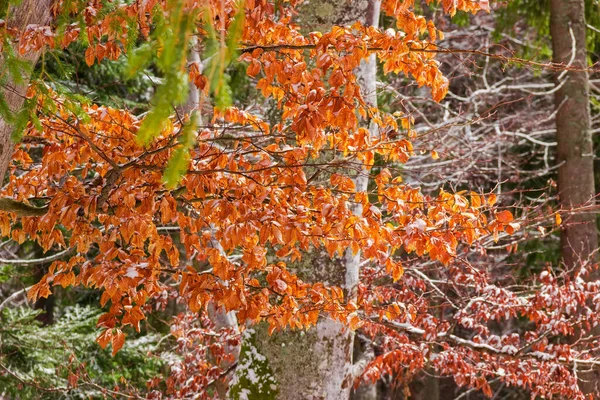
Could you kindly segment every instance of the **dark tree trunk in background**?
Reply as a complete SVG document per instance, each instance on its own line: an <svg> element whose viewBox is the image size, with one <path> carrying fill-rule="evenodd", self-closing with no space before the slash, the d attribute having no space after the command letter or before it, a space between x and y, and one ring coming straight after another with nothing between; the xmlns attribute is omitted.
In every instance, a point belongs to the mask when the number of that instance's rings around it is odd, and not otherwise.
<svg viewBox="0 0 600 400"><path fill-rule="evenodd" d="M36 25L46 25L50 23L51 19L51 6L54 0L24 0L16 6L11 6L8 11L7 20L7 25L21 30L31 24ZM14 147L11 137L13 127L2 118L0 118L0 182L2 182L13 153ZM23 105L30 76L23 76L24 85L17 85L10 79L1 89L6 102L12 112L19 112ZM41 52L29 52L21 57L28 61L33 65L37 62ZM0 67L3 62L2 56L0 54Z"/></svg>
<svg viewBox="0 0 600 400"><path fill-rule="evenodd" d="M587 264L588 270L590 265L597 261L598 242L595 211L592 207L595 203L595 192L593 162L593 150L591 133L589 86L587 66L585 7L584 0L551 0L551 30L554 62L572 66L573 70L557 73L559 86L564 79L567 79L555 95L556 117L557 161L560 165L558 175L559 202L565 213L561 234L561 249L563 264L574 273ZM580 373L581 388L584 393L592 393L596 389L599 379L598 370L590 373ZM598 273L594 271L589 275L589 279L598 279Z"/></svg>
<svg viewBox="0 0 600 400"><path fill-rule="evenodd" d="M558 110L556 115L557 161L560 165L558 176L559 200L566 217L561 236L562 258L568 269L578 269L583 263L596 260L594 253L598 246L596 219L593 210L579 211L581 207L589 207L595 203L595 195L593 161L593 149L590 128L589 82L587 72L583 70L587 67L586 37L586 26L584 14L584 0L551 0L551 28L554 62L568 65L577 70L570 70L561 77L567 80L555 94L555 103Z"/></svg>
<svg viewBox="0 0 600 400"><path fill-rule="evenodd" d="M40 314L35 318L39 321L45 326L54 324L54 316L55 296L54 292L52 295L46 298L42 298L38 299L34 305L34 309L41 310L41 314ZM41 265L34 267L34 278L36 282L39 282L45 275L48 271L48 265Z"/></svg>

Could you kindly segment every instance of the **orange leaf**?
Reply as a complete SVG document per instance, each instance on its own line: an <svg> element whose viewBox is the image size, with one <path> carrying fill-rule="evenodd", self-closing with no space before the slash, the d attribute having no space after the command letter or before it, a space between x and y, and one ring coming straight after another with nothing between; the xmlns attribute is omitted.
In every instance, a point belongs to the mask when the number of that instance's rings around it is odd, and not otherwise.
<svg viewBox="0 0 600 400"><path fill-rule="evenodd" d="M364 325L364 320L363 322L355 311L348 316L348 320L349 326L351 330L355 330L359 328L363 325Z"/></svg>
<svg viewBox="0 0 600 400"><path fill-rule="evenodd" d="M27 295L28 299L31 301L36 301L41 298L48 298L52 294L50 289L47 283L47 281L43 280L36 284L31 287Z"/></svg>
<svg viewBox="0 0 600 400"><path fill-rule="evenodd" d="M261 67L261 65L258 61L254 60L253 59L247 69L247 75L253 77L257 75L260 71Z"/></svg>
<svg viewBox="0 0 600 400"><path fill-rule="evenodd" d="M555 222L557 226L560 226L562 222L562 218L560 214L557 212L555 215Z"/></svg>
<svg viewBox="0 0 600 400"><path fill-rule="evenodd" d="M92 46L88 47L85 53L85 59L86 63L88 66L92 66L94 64L95 56L95 50Z"/></svg>
<svg viewBox="0 0 600 400"><path fill-rule="evenodd" d="M116 329L114 334L112 338L112 355L115 356L118 351L123 347L125 340L125 335L120 329Z"/></svg>
<svg viewBox="0 0 600 400"><path fill-rule="evenodd" d="M510 211L506 210L499 212L496 216L497 220L502 223L504 224L508 224L509 223L514 219L512 214Z"/></svg>
<svg viewBox="0 0 600 400"><path fill-rule="evenodd" d="M105 349L112 338L112 330L108 329L107 329L96 338L96 342L101 346L101 348Z"/></svg>

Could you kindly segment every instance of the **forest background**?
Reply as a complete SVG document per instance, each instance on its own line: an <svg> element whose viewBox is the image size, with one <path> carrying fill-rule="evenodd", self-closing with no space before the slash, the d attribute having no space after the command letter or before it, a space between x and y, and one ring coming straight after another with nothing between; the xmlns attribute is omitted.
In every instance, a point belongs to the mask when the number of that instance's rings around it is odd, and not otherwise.
<svg viewBox="0 0 600 400"><path fill-rule="evenodd" d="M600 297L597 268L597 196L600 119L600 1L590 0L439 1L133 1L1 1L2 26L0 155L3 184L0 208L0 398L35 398L434 399L597 398L600 358L597 326Z"/></svg>

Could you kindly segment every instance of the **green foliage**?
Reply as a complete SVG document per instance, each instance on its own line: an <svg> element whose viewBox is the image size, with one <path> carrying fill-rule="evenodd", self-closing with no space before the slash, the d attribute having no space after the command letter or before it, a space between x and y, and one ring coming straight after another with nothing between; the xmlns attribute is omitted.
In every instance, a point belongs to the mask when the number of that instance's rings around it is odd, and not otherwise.
<svg viewBox="0 0 600 400"><path fill-rule="evenodd" d="M129 53L128 57L127 76L128 80L130 80L141 73L143 73L145 69L152 60L154 50L150 43L145 43L140 46Z"/></svg>
<svg viewBox="0 0 600 400"><path fill-rule="evenodd" d="M81 44L77 43L64 50L55 50L47 51L42 60L39 67L43 74L47 84L66 98L78 97L79 101L84 97L86 102L91 102L117 108L126 108L135 111L146 111L157 79L152 71L144 65L137 69L135 75L130 73L129 63L134 55L130 55L129 62L124 56L115 61L106 59L89 67L85 61L85 47Z"/></svg>
<svg viewBox="0 0 600 400"><path fill-rule="evenodd" d="M162 75L162 82L156 91L152 101L152 107L141 124L137 137L141 144L148 144L163 130L175 107L184 103L187 99L189 79L184 65L187 58L189 34L193 32L195 16L183 13L182 3L173 1L171 5L173 9L168 20L156 17L156 25L150 42L141 46L133 52L130 58L128 71L130 76L136 76L138 71L153 62ZM233 99L229 76L225 71L227 65L237 57L236 50L242 34L245 13L243 4L239 3L235 17L223 42L212 25L209 9L205 10L208 37L206 41L206 64L205 71L208 77L210 91L214 98L214 105L218 110L231 106ZM169 188L175 187L187 169L189 162L189 150L193 145L194 132L197 126L196 117L186 125L180 139L180 145L169 162L163 179Z"/></svg>
<svg viewBox="0 0 600 400"><path fill-rule="evenodd" d="M6 39L3 49L3 55L4 59L3 62L2 67L6 69L3 74L7 71L11 79L15 84L19 85L23 85L25 82L23 78L24 76L28 76L31 74L32 70L30 63L18 57L17 56L12 46Z"/></svg>
<svg viewBox="0 0 600 400"><path fill-rule="evenodd" d="M29 308L4 309L0 316L0 363L5 373L0 373L0 394L9 398L36 399L79 398L103 398L101 388L118 388L122 391L133 392L144 390L146 382L159 374L162 367L162 361L147 354L156 350L159 336L147 335L136 338L129 338L124 347L116 356L112 357L109 350L102 350L95 341L97 333L95 326L100 310L93 308L76 306L67 308L64 314L54 325L42 327L35 317L40 313ZM78 377L77 382L73 380L74 375Z"/></svg>
<svg viewBox="0 0 600 400"><path fill-rule="evenodd" d="M466 27L470 24L471 16L472 15L468 13L460 10L452 17L452 22L458 26L461 27Z"/></svg>
<svg viewBox="0 0 600 400"><path fill-rule="evenodd" d="M175 152L169 161L163 177L163 179L167 186L167 188L174 188L179 182L188 169L189 161L190 161L189 152L195 142L195 138L194 134L197 126L198 126L199 116L196 110L192 115L188 123L183 128L178 138L180 146Z"/></svg>
<svg viewBox="0 0 600 400"><path fill-rule="evenodd" d="M528 44L522 49L524 57L535 55L539 55L550 58L552 53L550 46L550 0L514 0L507 3L505 7L500 8L497 12L497 31L495 32L496 40L501 38L501 33L514 34L512 31L519 22L525 21L528 27L537 33L534 41Z"/></svg>
<svg viewBox="0 0 600 400"><path fill-rule="evenodd" d="M521 264L526 267L520 269L519 274L523 276L529 276L536 275L542 272L547 265L559 266L560 260L560 248L558 234L542 239L533 239L523 242L520 246L519 253L525 257L525 262Z"/></svg>
<svg viewBox="0 0 600 400"><path fill-rule="evenodd" d="M172 112L173 105L179 105L184 102L188 92L187 75L181 71L172 71L165 75L163 82L157 89L153 101L152 108L144 119L138 131L137 137L141 144L148 144L164 129Z"/></svg>
<svg viewBox="0 0 600 400"><path fill-rule="evenodd" d="M139 66L154 61L157 68L163 75L161 84L157 89L152 101L152 107L139 129L138 136L140 143L147 144L161 132L173 111L173 107L183 104L186 100L188 91L188 78L184 67L187 56L188 45L187 47L188 35L191 33L196 15L184 13L182 2L171 0L170 4L172 8L168 21L162 18L160 11L156 12L156 25L151 37L150 46L154 51L143 50L137 53L130 67L130 71L134 72Z"/></svg>
<svg viewBox="0 0 600 400"><path fill-rule="evenodd" d="M11 134L11 138L15 143L20 141L25 130L29 122L36 126L39 126L39 120L36 114L36 101L33 99L26 99L22 108L15 115L13 130Z"/></svg>
<svg viewBox="0 0 600 400"><path fill-rule="evenodd" d="M8 13L8 8L11 2L12 1L6 0L0 0L0 19L6 19L7 11Z"/></svg>
<svg viewBox="0 0 600 400"><path fill-rule="evenodd" d="M14 266L7 264L3 264L1 265L0 266L0 283L4 283L10 280L15 275L16 269Z"/></svg>
<svg viewBox="0 0 600 400"><path fill-rule="evenodd" d="M30 76L32 71L32 67L29 62L18 57L10 41L5 38L2 45L3 49L2 53L3 61L0 65L0 85L5 86L22 85L27 84L23 76ZM31 106L26 103L24 108L16 112L10 108L5 97L4 93L0 93L0 118L4 119L9 124L13 126L13 139L18 139L22 133L27 121L33 113Z"/></svg>
<svg viewBox="0 0 600 400"><path fill-rule="evenodd" d="M226 68L231 62L237 58L237 50L240 38L241 38L245 15L243 3L239 2L237 6L237 10L236 14L224 40L224 46L220 36L212 25L212 19L210 16L210 9L205 10L206 21L205 22L205 29L207 32L207 37L205 41L206 52L206 59L205 72L209 82L209 89L214 99L214 104L217 109L222 109L231 106L233 100L230 82L230 77L226 72Z"/></svg>
<svg viewBox="0 0 600 400"><path fill-rule="evenodd" d="M175 152L169 161L163 177L164 182L165 181L167 188L171 189L175 187L185 173L189 164L190 158L187 149L179 147Z"/></svg>

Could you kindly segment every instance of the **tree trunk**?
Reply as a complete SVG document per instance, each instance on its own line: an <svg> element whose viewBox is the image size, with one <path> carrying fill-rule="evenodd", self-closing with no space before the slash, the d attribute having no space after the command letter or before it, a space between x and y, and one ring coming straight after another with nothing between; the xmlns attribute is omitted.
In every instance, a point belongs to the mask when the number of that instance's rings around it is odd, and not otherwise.
<svg viewBox="0 0 600 400"><path fill-rule="evenodd" d="M202 125L202 117L200 113L199 107L201 99L201 95L200 91L194 82L190 81L188 84L188 96L186 102L180 106L176 107L176 112L182 120L186 114L191 116L193 111L198 111L200 120L199 118L198 124ZM195 63L199 71L202 71L203 65L200 54L198 39L196 35L192 35L189 44L189 51L187 57L187 65L190 66Z"/></svg>
<svg viewBox="0 0 600 400"><path fill-rule="evenodd" d="M9 7L7 14L7 26L21 31L29 25L48 25L51 20L51 6L54 0L24 0L16 6ZM2 182L14 150L14 144L11 138L13 127L7 121L0 117L0 182ZM23 85L18 85L14 83L13 79L9 76L8 82L2 88L2 94L10 110L15 113L20 111L23 105L30 76L23 76ZM30 52L21 57L34 65L37 61L41 52ZM0 68L4 58L0 55Z"/></svg>
<svg viewBox="0 0 600 400"><path fill-rule="evenodd" d="M411 394L410 399L415 400L436 400L440 398L439 378L435 375L435 370L428 368L418 374L411 386Z"/></svg>
<svg viewBox="0 0 600 400"><path fill-rule="evenodd" d="M240 350L240 346L236 344L231 344L226 346L226 353L232 356L230 359L222 361L218 366L225 372L223 379L215 382L215 387L220 398L226 398L233 372L238 361ZM198 117L196 121L199 127L203 124L203 120L200 108L202 100L202 93L193 82L188 82L188 96L186 102L175 109L180 119L184 119L186 115L191 117L193 112L197 112ZM237 318L235 312L227 312L222 308L216 308L213 303L209 303L207 309L208 315L214 326L215 331L218 332L223 329L232 329L237 333L239 329ZM193 35L190 40L187 61L188 65L195 64L201 72L203 65L200 55L200 51L197 36ZM220 243L215 239L213 234L211 241L211 247L217 248L223 255L226 255Z"/></svg>
<svg viewBox="0 0 600 400"><path fill-rule="evenodd" d="M51 20L51 10L52 0L23 0L20 4L7 8L7 26L21 31L29 25L48 25ZM18 113L23 105L30 76L22 76L23 84L17 85L12 76L4 72L8 78L6 83L0 89L5 102L12 113ZM0 116L0 186L3 181L14 151L14 144L11 138L13 126ZM36 318L45 325L51 325L54 321L54 299L52 295L46 299L40 299L33 307L45 311ZM39 58L41 51L25 53L21 58L29 62L33 68ZM43 276L47 268L39 265L35 270L36 279ZM0 53L0 71L4 66L4 56ZM24 211L31 210L35 213L37 209L24 205ZM19 206L11 204L8 209Z"/></svg>
<svg viewBox="0 0 600 400"><path fill-rule="evenodd" d="M354 351L353 358L355 362L361 363L365 363L371 360L375 357L375 351L372 343L370 337L362 337L359 335L355 335L354 344ZM378 400L378 391L379 383L373 384L369 382L361 382L357 389L352 391L350 398L350 400ZM355 367L358 373L361 367ZM361 361L355 361L357 360L363 360Z"/></svg>
<svg viewBox="0 0 600 400"><path fill-rule="evenodd" d="M595 195L593 161L593 150L591 132L589 86L587 66L585 7L584 0L551 0L551 30L554 62L568 65L570 69L558 73L558 85L562 85L555 95L557 137L557 160L559 164L558 179L559 201L566 218L561 230L561 250L563 263L573 273L584 267L591 272L589 279L598 279L598 274L589 267L597 261L598 239L594 206L595 202ZM598 371L580 375L582 392L593 393L599 381Z"/></svg>
<svg viewBox="0 0 600 400"><path fill-rule="evenodd" d="M349 398L352 387L352 358L354 333L339 323L323 317L315 327L306 331L290 331L276 332L272 335L268 335L268 325L262 324L252 327L251 335L246 335L242 349L241 361L236 371L235 381L230 392L230 399L264 400L274 399L297 400L314 400L321 399L344 400ZM314 250L303 255L303 260L290 267L305 281L319 281L329 285L344 286L346 267L343 259L330 260L326 252ZM260 382L273 382L273 391L269 386ZM266 362L264 366L257 367L257 361ZM246 396L237 396L244 391ZM254 360L246 362L242 360Z"/></svg>
<svg viewBox="0 0 600 400"><path fill-rule="evenodd" d="M46 298L39 298L35 303L33 308L37 310L41 310L41 314L40 314L35 318L44 326L53 325L55 318L54 312L55 306L55 299L56 293L54 293ZM37 283L48 273L48 265L39 265L34 267L33 275Z"/></svg>
<svg viewBox="0 0 600 400"><path fill-rule="evenodd" d="M560 166L558 174L559 199L561 207L565 212L566 216L561 235L562 258L568 269L577 270L585 263L596 260L594 254L598 246L597 230L594 210L581 211L581 207L589 207L595 205L595 195L593 161L593 150L590 129L589 85L587 72L583 69L587 67L586 36L586 26L584 14L584 0L551 0L551 28L554 62L570 65L574 70L559 73L559 77L567 80L555 94L557 136L557 161Z"/></svg>
<svg viewBox="0 0 600 400"><path fill-rule="evenodd" d="M305 332L283 332L268 336L266 326L260 326L256 328L251 340L246 342L246 347L266 358L272 377L262 377L263 380L273 379L277 388L274 397L287 400L308 399L346 400L350 398L356 372L356 366L353 362L354 342L354 332L337 322L324 318L317 323L316 327ZM377 26L379 18L380 0L359 0L341 1L327 0L309 5L300 10L300 19L304 21L301 25L322 31L330 29L332 25L348 25L358 20L367 25ZM331 260L325 252L315 251L304 255L303 261L293 268L307 282L319 281L343 287L348 298L354 298L359 277L360 253L355 255L348 251L342 259ZM376 91L376 58L374 54L365 62L361 63L357 74L365 100L373 106L377 106ZM365 169L354 178L357 191L367 191L368 173ZM237 372L238 382L255 373L249 373L244 367ZM271 398L259 393L247 394L247 399L258 398L262 399ZM353 210L355 214L362 216L362 205L356 205ZM372 135L377 134L377 126L371 122L369 127ZM373 398L374 389L372 390L362 399Z"/></svg>

